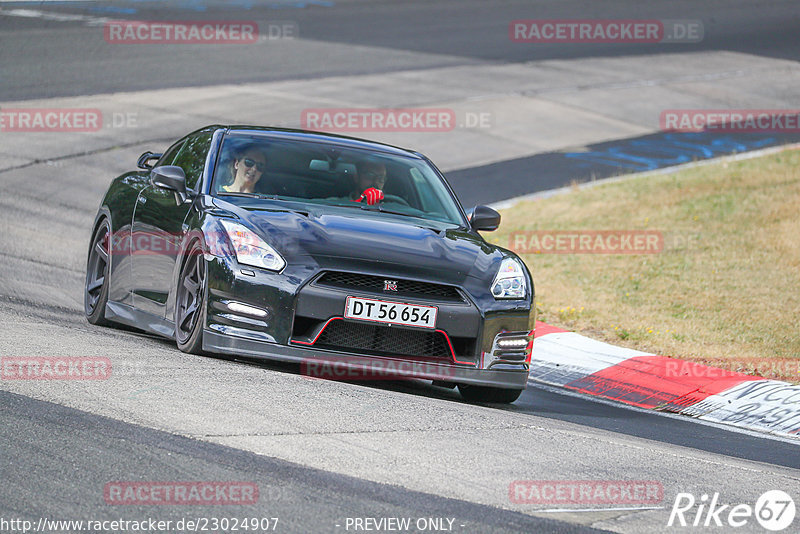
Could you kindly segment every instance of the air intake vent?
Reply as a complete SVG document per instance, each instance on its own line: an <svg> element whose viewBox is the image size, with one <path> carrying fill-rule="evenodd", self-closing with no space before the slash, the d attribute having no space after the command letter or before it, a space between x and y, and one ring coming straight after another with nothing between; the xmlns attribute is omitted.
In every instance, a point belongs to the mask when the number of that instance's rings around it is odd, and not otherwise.
<svg viewBox="0 0 800 534"><path fill-rule="evenodd" d="M456 288L451 286L432 283L353 273L328 271L316 281L316 285L345 289L352 289L377 295L419 298L421 299L457 302L464 302L463 298ZM384 290L387 281L396 283L396 291L390 290Z"/></svg>
<svg viewBox="0 0 800 534"><path fill-rule="evenodd" d="M357 351L383 355L390 355L452 360L452 354L446 338L441 332L416 330L358 323L341 320L333 320L326 326L315 343L315 347L345 350L349 352Z"/></svg>

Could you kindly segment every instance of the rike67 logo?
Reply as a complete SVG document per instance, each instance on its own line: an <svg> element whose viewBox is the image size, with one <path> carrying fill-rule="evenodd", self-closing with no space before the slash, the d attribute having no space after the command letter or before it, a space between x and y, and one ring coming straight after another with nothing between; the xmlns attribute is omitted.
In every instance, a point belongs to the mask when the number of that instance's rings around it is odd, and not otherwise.
<svg viewBox="0 0 800 534"><path fill-rule="evenodd" d="M783 531L792 525L796 514L795 503L789 494L780 490L771 490L762 494L756 501L754 506L745 503L733 505L721 503L719 493L715 493L709 498L709 494L704 494L698 499L690 493L678 493L672 508L667 525L671 527L725 527L725 531L731 528L737 528L751 524L754 518L764 529L775 532Z"/></svg>

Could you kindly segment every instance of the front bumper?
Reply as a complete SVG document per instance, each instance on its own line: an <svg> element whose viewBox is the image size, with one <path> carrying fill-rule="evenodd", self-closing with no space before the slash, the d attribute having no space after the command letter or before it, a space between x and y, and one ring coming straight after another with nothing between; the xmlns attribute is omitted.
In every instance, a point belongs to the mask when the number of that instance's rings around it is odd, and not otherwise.
<svg viewBox="0 0 800 534"><path fill-rule="evenodd" d="M329 324L359 329L368 327L361 321L342 318L347 296L373 298L377 295L366 290L323 287L317 283L328 269L312 265L288 266L281 274L243 268L230 258L208 257L210 278L203 349L212 352L293 362L308 365L308 371L324 369L336 372L351 370L368 376L388 374L404 377L524 390L528 377L532 337L528 329L530 314L530 303L495 302L493 298L485 302L476 301L464 288L457 288L459 299L444 300L381 296L386 300L438 306L439 311L435 333L446 340L447 354L434 355L415 352L394 353L390 350L372 350L364 345L339 346L319 336ZM422 335L420 329L378 326L376 337L386 336ZM524 346L504 347L497 344L500 340L509 336L528 341ZM265 311L264 318L237 312L244 305ZM394 279L394 273L372 273Z"/></svg>
<svg viewBox="0 0 800 534"><path fill-rule="evenodd" d="M347 379L349 377L378 378L389 375L399 378L413 378L510 389L525 389L527 385L528 370L477 369L479 368L432 362L423 362L384 358L379 369L375 367L376 357L339 353L328 351L276 344L226 335L210 330L205 330L203 334L203 351L296 363L300 364L305 375ZM364 372L372 369L372 373Z"/></svg>

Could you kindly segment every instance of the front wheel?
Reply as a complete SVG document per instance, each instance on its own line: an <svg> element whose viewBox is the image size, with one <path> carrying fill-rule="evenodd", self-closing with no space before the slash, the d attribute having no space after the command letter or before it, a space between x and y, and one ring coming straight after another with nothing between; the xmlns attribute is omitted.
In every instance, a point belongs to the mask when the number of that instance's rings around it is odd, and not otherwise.
<svg viewBox="0 0 800 534"><path fill-rule="evenodd" d="M175 336L178 348L183 352L198 354L202 353L202 335L205 313L205 291L207 271L202 246L198 243L194 243L190 248L179 277L176 293L175 318Z"/></svg>
<svg viewBox="0 0 800 534"><path fill-rule="evenodd" d="M507 389L492 387L468 385L459 383L458 388L461 395L464 399L470 402L502 403L507 404L512 403L519 398L523 390L521 389Z"/></svg>
<svg viewBox="0 0 800 534"><path fill-rule="evenodd" d="M108 298L110 265L110 224L104 219L98 227L90 243L90 248L88 257L84 299L86 318L92 325L107 326L111 324L105 317L105 311Z"/></svg>

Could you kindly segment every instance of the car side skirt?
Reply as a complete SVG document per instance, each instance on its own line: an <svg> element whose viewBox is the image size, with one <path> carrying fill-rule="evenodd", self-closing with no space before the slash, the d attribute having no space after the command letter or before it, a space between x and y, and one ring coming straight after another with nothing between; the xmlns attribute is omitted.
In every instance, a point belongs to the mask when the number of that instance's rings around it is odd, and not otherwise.
<svg viewBox="0 0 800 534"><path fill-rule="evenodd" d="M113 301L108 301L106 308L105 318L111 321L129 326L169 338L174 338L174 324L158 316L145 312L139 310L129 305Z"/></svg>

